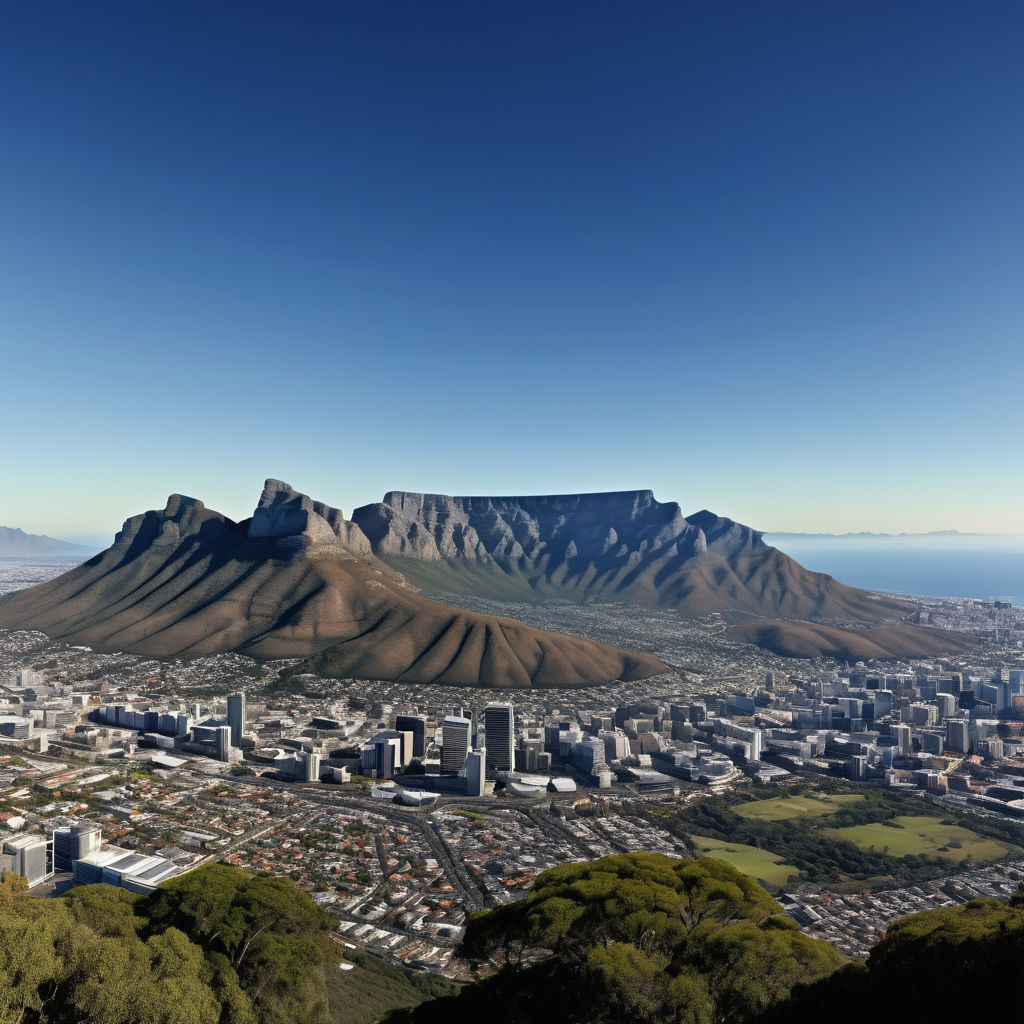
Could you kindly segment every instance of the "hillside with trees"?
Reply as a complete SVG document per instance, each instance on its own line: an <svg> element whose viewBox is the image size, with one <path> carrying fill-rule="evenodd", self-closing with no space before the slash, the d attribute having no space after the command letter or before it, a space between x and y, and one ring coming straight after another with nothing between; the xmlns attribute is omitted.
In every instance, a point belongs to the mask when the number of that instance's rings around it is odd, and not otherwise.
<svg viewBox="0 0 1024 1024"><path fill-rule="evenodd" d="M454 997L434 1001L387 1017L389 1024L436 1024L486 1019L493 1024L529 1024L543 1018L570 1024L609 1024L613 1022L709 1024L715 1021L745 1024L787 998L795 985L815 982L840 968L845 961L830 945L805 937L763 888L730 866L716 860L679 860L658 854L636 853L559 866L541 874L530 894L520 902L470 917L461 953L489 974Z"/></svg>
<svg viewBox="0 0 1024 1024"><path fill-rule="evenodd" d="M459 989L439 978L413 978L368 957L341 981L339 946L329 940L330 919L287 879L249 876L237 869L213 864L166 883L146 898L106 885L78 887L62 897L41 900L28 894L24 880L11 874L0 878L0 1024L367 1024L384 1019L391 1024L529 1024L546 1019L580 1024L812 1024L826 1017L831 1024L862 1024L867 1007L882 1008L896 1020L965 1020L982 1004L1015 1006L1021 992L1019 966L1024 958L1024 892L1005 902L988 899L914 915L892 924L865 964L849 962L826 943L805 937L761 886L726 863L638 853L555 867L541 874L529 895L516 903L470 916L461 952L477 968L479 980Z"/></svg>
<svg viewBox="0 0 1024 1024"><path fill-rule="evenodd" d="M73 888L63 897L41 900L27 893L24 880L10 873L0 880L0 1024L328 1024L330 1018L323 970L340 959L336 944L329 940L330 920L308 896L286 879L248 876L244 871L221 865L210 865L168 882L146 898L104 884Z"/></svg>

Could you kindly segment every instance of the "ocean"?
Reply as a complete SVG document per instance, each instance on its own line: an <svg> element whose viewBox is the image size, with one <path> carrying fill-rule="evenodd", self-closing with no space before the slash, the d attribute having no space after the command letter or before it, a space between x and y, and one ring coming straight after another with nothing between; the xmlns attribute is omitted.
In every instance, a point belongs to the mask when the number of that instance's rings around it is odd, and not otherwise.
<svg viewBox="0 0 1024 1024"><path fill-rule="evenodd" d="M851 537L777 536L766 533L763 538L811 570L826 573L847 584L870 590L921 596L1011 600L1017 605L1024 605L1024 536L954 535L895 537Z"/></svg>

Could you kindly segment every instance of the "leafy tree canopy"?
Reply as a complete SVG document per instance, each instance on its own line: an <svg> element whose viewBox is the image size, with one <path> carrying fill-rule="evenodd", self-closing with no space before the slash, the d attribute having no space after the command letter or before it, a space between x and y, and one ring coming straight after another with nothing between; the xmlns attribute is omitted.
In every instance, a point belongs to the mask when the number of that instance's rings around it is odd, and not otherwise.
<svg viewBox="0 0 1024 1024"><path fill-rule="evenodd" d="M9 874L0 879L0 1024L293 1024L326 1024L328 1019L323 967L338 959L327 937L331 922L307 896L285 879L253 878L234 868L212 864L169 882L146 898L106 885L77 887L61 898L41 900L29 895L23 880Z"/></svg>
<svg viewBox="0 0 1024 1024"><path fill-rule="evenodd" d="M742 1023L788 995L793 985L815 981L837 969L844 961L829 945L804 937L764 889L726 863L715 860L681 860L656 854L639 853L556 867L540 875L530 895L515 904L470 916L462 954L494 971L484 983L471 987L454 999L441 1000L393 1015L393 1021L462 1021L486 1014L493 1022L535 1021L537 1004L565 1022L683 1022L687 1024Z"/></svg>

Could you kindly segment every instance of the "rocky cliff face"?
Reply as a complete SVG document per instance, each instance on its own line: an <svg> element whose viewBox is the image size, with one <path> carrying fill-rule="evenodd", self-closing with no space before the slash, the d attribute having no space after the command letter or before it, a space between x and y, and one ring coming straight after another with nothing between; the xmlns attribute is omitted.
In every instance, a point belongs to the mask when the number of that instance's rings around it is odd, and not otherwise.
<svg viewBox="0 0 1024 1024"><path fill-rule="evenodd" d="M373 555L367 537L337 510L313 500L278 481L268 480L253 518L239 524L184 495L172 495L162 511L153 511L128 519L108 550L54 580L18 594L0 606L0 627L32 629L105 651L123 650L153 657L199 656L234 650L260 658L310 658L312 667L327 675L487 686L573 686L646 677L666 670L662 663L646 655L531 628L511 620L462 611L421 597Z"/></svg>
<svg viewBox="0 0 1024 1024"><path fill-rule="evenodd" d="M687 615L736 611L749 614L872 622L904 611L903 606L845 586L827 576L809 572L765 542L757 531L704 510L685 518L676 502L659 503L649 490L604 493L524 497L454 497L389 491L382 502L358 508L352 515L380 559L421 588L502 599L556 598L613 601L674 608Z"/></svg>

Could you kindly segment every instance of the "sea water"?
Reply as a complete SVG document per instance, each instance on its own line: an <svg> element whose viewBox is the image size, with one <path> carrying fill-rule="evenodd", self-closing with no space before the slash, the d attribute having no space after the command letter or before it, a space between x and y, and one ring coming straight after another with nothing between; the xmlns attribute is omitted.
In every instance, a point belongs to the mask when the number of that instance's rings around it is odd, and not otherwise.
<svg viewBox="0 0 1024 1024"><path fill-rule="evenodd" d="M1024 535L1005 536L956 534L944 535L861 537L774 536L765 533L764 541L778 547L810 570L826 573L847 584L870 590L922 596L1012 600L1017 605L1024 604Z"/></svg>

